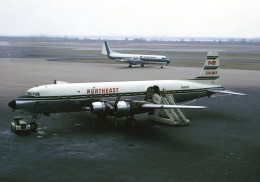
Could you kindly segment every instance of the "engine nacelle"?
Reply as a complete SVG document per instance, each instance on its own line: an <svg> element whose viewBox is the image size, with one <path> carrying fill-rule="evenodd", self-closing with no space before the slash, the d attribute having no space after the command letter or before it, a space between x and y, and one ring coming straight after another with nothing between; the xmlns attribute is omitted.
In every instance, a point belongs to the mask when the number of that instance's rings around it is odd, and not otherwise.
<svg viewBox="0 0 260 182"><path fill-rule="evenodd" d="M114 113L116 117L128 116L129 115L131 106L130 106L129 102L124 101L120 101L115 105L114 109Z"/></svg>
<svg viewBox="0 0 260 182"><path fill-rule="evenodd" d="M108 115L118 117L130 116L131 115L144 113L149 111L149 109L143 109L142 106L145 102L133 102L123 101L119 101L118 103L100 102L93 102L90 107L90 111L94 114L101 115Z"/></svg>
<svg viewBox="0 0 260 182"><path fill-rule="evenodd" d="M94 114L105 114L106 112L106 106L105 102L93 102L90 107L90 111Z"/></svg>

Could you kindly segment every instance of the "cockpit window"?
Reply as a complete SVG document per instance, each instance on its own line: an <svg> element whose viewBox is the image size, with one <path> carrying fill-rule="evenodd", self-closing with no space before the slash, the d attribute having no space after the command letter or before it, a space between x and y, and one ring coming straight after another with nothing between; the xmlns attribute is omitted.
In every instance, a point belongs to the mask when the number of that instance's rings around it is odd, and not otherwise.
<svg viewBox="0 0 260 182"><path fill-rule="evenodd" d="M32 96L32 92L26 92L26 94L24 95L31 96Z"/></svg>

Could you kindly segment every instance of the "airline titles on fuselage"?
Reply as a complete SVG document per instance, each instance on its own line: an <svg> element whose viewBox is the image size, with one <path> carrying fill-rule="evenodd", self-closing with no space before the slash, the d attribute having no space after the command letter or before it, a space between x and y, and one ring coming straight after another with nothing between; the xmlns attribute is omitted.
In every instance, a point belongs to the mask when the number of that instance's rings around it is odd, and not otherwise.
<svg viewBox="0 0 260 182"><path fill-rule="evenodd" d="M108 93L118 93L119 88L94 88L92 89L87 89L87 94L102 94L105 93L103 94Z"/></svg>

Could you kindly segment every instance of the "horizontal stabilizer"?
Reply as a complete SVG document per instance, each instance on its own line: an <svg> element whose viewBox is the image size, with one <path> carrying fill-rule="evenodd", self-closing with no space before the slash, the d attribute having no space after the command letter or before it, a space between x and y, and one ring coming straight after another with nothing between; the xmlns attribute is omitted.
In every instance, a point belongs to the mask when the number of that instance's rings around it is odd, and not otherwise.
<svg viewBox="0 0 260 182"><path fill-rule="evenodd" d="M159 109L203 109L208 107L202 106L196 106L180 105L172 105L156 104L145 104L141 106L144 108Z"/></svg>
<svg viewBox="0 0 260 182"><path fill-rule="evenodd" d="M241 93L239 93L228 90L222 90L212 89L207 90L212 93L226 94L229 95L239 95L244 96L247 94Z"/></svg>

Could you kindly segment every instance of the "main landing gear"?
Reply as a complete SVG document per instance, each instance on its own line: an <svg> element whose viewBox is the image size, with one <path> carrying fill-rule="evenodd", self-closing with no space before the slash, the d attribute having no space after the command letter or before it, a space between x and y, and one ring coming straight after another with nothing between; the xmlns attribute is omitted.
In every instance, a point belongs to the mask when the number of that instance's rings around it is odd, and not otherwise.
<svg viewBox="0 0 260 182"><path fill-rule="evenodd" d="M128 128L135 128L137 125L137 121L133 118L135 117L132 116L128 117L125 121L125 127ZM123 125L122 122L122 120L117 120L115 117L114 124L117 129L118 127Z"/></svg>
<svg viewBox="0 0 260 182"><path fill-rule="evenodd" d="M128 128L132 127L132 128L137 126L137 123L133 116L130 117L125 120L125 124Z"/></svg>

